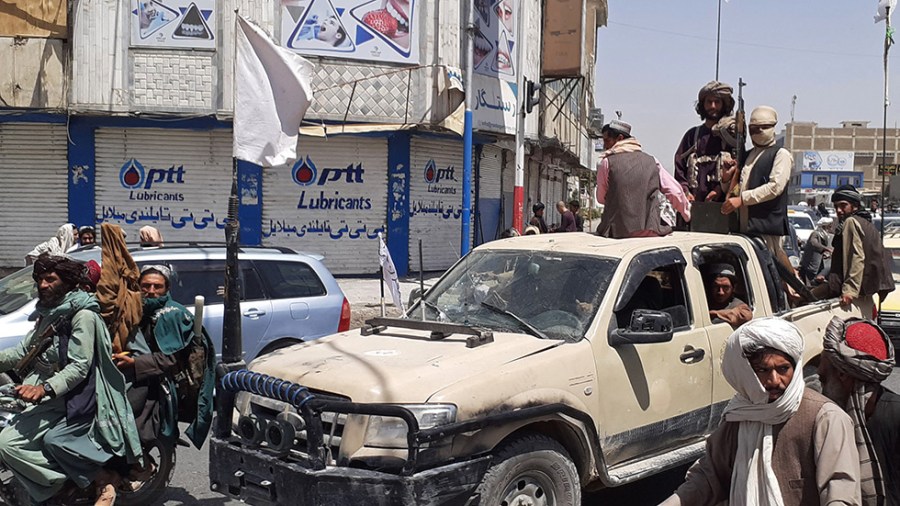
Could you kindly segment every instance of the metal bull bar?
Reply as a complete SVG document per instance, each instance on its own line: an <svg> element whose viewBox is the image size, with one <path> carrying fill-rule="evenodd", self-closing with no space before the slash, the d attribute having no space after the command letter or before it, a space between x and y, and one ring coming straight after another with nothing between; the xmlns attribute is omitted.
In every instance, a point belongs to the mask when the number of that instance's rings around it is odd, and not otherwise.
<svg viewBox="0 0 900 506"><path fill-rule="evenodd" d="M393 417L403 419L407 425L407 457L401 471L402 475L411 475L415 469L417 456L420 446L420 432L417 419L411 411L401 406L386 404L365 404L325 399L315 396L307 387L275 377L245 370L228 372L222 379L222 388L230 392L243 391L290 404L297 410L305 422L307 434L307 450L312 470L325 470L327 451L325 447L321 413L355 414Z"/></svg>

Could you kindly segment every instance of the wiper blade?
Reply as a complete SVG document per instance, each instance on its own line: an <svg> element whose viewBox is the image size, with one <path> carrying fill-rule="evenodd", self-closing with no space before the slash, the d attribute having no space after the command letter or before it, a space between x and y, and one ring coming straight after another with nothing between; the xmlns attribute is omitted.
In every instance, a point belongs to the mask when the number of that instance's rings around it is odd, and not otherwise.
<svg viewBox="0 0 900 506"><path fill-rule="evenodd" d="M520 324L523 329L527 330L529 334L542 339L550 339L547 335L517 315L509 311L483 301L480 304L485 307L496 313L508 316Z"/></svg>
<svg viewBox="0 0 900 506"><path fill-rule="evenodd" d="M426 300L427 299L422 298L421 301L425 306L432 309L438 313L438 316L441 321L447 321L448 319L447 315L434 303Z"/></svg>

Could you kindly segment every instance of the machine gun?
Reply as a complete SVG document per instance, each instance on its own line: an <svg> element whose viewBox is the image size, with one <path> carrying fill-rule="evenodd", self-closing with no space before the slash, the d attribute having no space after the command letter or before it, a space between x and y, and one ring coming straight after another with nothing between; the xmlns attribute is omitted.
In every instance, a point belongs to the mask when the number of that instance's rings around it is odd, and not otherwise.
<svg viewBox="0 0 900 506"><path fill-rule="evenodd" d="M49 325L40 336L33 338L25 354L8 373L15 383L21 383L27 376L33 372L35 363L38 359L53 343L53 337L57 332L64 319L61 319Z"/></svg>

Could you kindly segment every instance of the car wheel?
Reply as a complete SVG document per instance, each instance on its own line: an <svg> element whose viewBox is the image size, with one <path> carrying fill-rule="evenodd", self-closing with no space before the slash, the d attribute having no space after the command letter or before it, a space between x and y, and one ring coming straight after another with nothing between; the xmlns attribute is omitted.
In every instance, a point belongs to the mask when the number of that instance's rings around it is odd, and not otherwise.
<svg viewBox="0 0 900 506"><path fill-rule="evenodd" d="M487 506L509 506L525 504L537 506L581 506L581 489L578 473L568 453L563 446L551 438L538 434L528 434L513 439L501 446L494 454L495 460L485 475L476 492L477 496L476 504Z"/></svg>

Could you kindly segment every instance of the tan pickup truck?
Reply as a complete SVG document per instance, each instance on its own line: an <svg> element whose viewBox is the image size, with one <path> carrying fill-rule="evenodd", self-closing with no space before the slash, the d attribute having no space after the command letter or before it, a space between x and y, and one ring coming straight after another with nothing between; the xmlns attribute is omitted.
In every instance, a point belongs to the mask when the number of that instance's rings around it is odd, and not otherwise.
<svg viewBox="0 0 900 506"><path fill-rule="evenodd" d="M226 376L222 388L238 391L233 436L210 441L210 488L253 504L303 505L382 504L580 505L582 490L622 485L695 459L702 451L705 437L715 428L732 391L721 374L720 363L730 324L711 322L701 272L705 264L729 263L738 271L737 295L751 306L755 317L777 315L796 323L806 336L805 364L814 369L826 325L833 315L852 316L832 300L788 310L768 252L742 236L687 233L652 239L610 240L587 234L573 233L522 237L492 242L475 249L446 273L402 319L371 319L365 327L281 350L253 361L248 370Z"/></svg>

